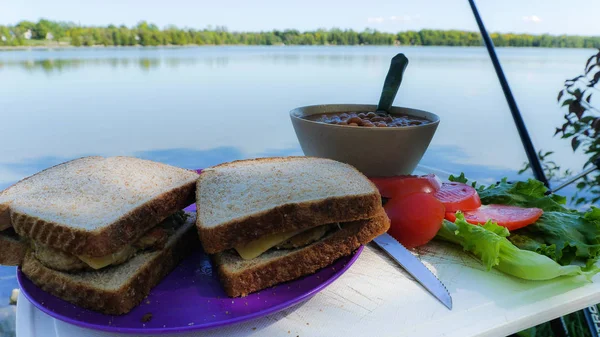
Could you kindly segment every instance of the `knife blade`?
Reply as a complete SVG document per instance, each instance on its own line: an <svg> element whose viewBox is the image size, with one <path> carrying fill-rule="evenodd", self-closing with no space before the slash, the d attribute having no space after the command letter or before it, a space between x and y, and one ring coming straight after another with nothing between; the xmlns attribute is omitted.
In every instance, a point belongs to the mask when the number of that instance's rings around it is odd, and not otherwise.
<svg viewBox="0 0 600 337"><path fill-rule="evenodd" d="M394 260L423 286L427 290L450 310L452 309L452 298L444 285L424 264L400 243L386 232L372 240L381 248Z"/></svg>

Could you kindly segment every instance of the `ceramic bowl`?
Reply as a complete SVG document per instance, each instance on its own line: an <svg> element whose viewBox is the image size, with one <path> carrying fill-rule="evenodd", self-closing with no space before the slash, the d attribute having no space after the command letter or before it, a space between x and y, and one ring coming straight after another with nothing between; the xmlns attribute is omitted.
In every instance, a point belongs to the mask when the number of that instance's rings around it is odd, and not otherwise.
<svg viewBox="0 0 600 337"><path fill-rule="evenodd" d="M390 114L404 114L428 119L432 122L422 125L399 127L357 127L322 123L307 119L307 116L331 113L376 111L376 105L342 104L331 104L300 107L290 111L290 117L296 134L302 149L305 155L332 159L352 165L369 177L403 175L412 173L425 153L435 133L440 121L437 115L427 111L395 106L390 109Z"/></svg>

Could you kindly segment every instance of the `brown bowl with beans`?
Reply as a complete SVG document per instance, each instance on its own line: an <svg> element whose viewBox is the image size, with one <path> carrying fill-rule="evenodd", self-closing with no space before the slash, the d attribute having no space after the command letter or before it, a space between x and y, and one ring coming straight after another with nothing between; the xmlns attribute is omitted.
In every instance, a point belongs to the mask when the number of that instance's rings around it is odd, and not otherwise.
<svg viewBox="0 0 600 337"><path fill-rule="evenodd" d="M301 147L305 155L332 159L352 165L368 176L392 176L412 173L425 153L438 127L440 120L436 114L422 110L393 106L388 113L376 112L376 105L344 104L332 104L300 107L290 111L290 118Z"/></svg>

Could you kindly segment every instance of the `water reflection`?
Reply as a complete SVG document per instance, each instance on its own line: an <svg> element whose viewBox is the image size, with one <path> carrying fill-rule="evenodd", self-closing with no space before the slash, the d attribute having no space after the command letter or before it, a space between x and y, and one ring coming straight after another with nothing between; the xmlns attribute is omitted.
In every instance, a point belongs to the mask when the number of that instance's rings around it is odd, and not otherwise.
<svg viewBox="0 0 600 337"><path fill-rule="evenodd" d="M442 170L446 173L458 175L462 172L470 179L485 184L490 184L504 177L506 177L512 180L517 179L525 179L529 177L523 175L519 176L514 170L473 163L468 161L470 155L462 149L451 146L441 145L436 146L430 146L419 164L428 168L436 168Z"/></svg>
<svg viewBox="0 0 600 337"><path fill-rule="evenodd" d="M241 150L233 147L219 147L207 150L184 149L186 148L177 149L155 150L140 152L134 154L135 157L156 161L179 167L190 169L194 169L203 168L216 165L225 162L242 159L245 157Z"/></svg>
<svg viewBox="0 0 600 337"><path fill-rule="evenodd" d="M158 58L142 58L136 59L120 58L111 58L109 59L54 59L15 61L0 62L0 67L11 68L15 67L23 69L30 72L42 71L46 73L61 73L68 70L77 70L84 67L90 67L107 66L114 69L126 69L135 64L140 69L146 71L159 68L164 63L171 68L196 64L198 60L192 59L174 59L162 60ZM212 60L206 60L209 65L213 64ZM225 63L221 61L218 63L222 64Z"/></svg>
<svg viewBox="0 0 600 337"><path fill-rule="evenodd" d="M217 147L205 150L201 150L186 148L179 148L136 152L129 155L140 158L160 162L178 167L190 169L204 168L236 160L260 157L295 156L303 156L302 150L299 146L281 149L268 149L251 157L238 148L232 147ZM484 165L473 164L463 159L468 158L468 154L464 151L454 147L441 145L431 145L420 163L420 170L435 173L439 175L454 174L459 175L462 171L471 180L484 184L492 184L504 177L510 180L522 180L532 177L527 173L520 175L513 170ZM69 160L77 159L77 157L68 158L47 156L30 159L17 162L0 162L0 171L8 171L12 173L8 176L16 176L22 178L32 175L47 168ZM560 194L570 196L576 192L576 187L572 185L562 190ZM0 177L0 191L16 182L19 179L4 181ZM592 194L586 193L582 197L591 198Z"/></svg>
<svg viewBox="0 0 600 337"><path fill-rule="evenodd" d="M469 154L463 150L454 147L441 145L443 146L431 146L421 160L420 165L424 170L434 173L449 174L453 174L457 175L463 172L472 181L476 181L480 184L488 185L493 184L504 178L508 178L509 181L520 181L534 178L530 170L520 174L514 170L478 164L474 164L463 161L469 158ZM589 209L589 203L597 194L584 192L579 195L586 201L576 208L583 210ZM558 194L565 196L573 196L577 191L576 184L572 184L561 190ZM550 181L552 187L560 184L560 181ZM573 208L572 200L569 199L569 203Z"/></svg>
<svg viewBox="0 0 600 337"><path fill-rule="evenodd" d="M229 58L225 57L193 58L166 58L168 59L142 57L144 58L112 58L106 59L102 58L98 59L49 59L37 60L15 61L4 61L0 60L0 69L5 68L20 68L30 72L42 71L46 73L61 73L68 70L77 70L84 67L90 67L107 66L114 69L125 69L133 65L144 71L148 71L157 69L163 66L170 68L175 68L191 66L200 64L212 68L223 68L229 66Z"/></svg>
<svg viewBox="0 0 600 337"><path fill-rule="evenodd" d="M202 65L212 68L227 68L233 60L243 62L256 62L274 65L295 66L307 63L331 68L364 67L378 67L389 62L389 58L399 52L410 52L410 48L371 48L368 53L361 53L361 48L330 47L317 49L306 47L288 47L284 49L252 47L243 49L249 54L242 57L236 47L210 48L148 49L126 48L117 50L123 57L115 58L113 54L117 51L110 48L100 50L82 49L68 50L34 51L29 54L14 54L0 53L0 69L21 68L30 72L41 71L47 73L60 72L87 67L107 66L114 69L127 68L132 64L144 71L151 71L165 66L169 68ZM444 63L490 63L483 49L472 48L462 50L458 53L445 51ZM416 53L411 56L411 61L432 65L439 64L439 55L435 52L435 48L431 48L431 53ZM302 53L293 53L296 49Z"/></svg>
<svg viewBox="0 0 600 337"><path fill-rule="evenodd" d="M139 65L142 70L146 70L146 71L157 68L160 66L160 61L159 59L155 59L143 58L139 60Z"/></svg>
<svg viewBox="0 0 600 337"><path fill-rule="evenodd" d="M202 47L198 48L99 48L0 52L0 107L0 143L12 145L0 148L0 187L53 164L84 154L135 155L192 168L253 156L301 154L286 112L297 106L339 102L355 103L376 102L391 57L400 51L406 52L412 62L395 103L438 113L443 119L429 151L423 161L425 165L453 172L463 171L475 179L508 177L513 178L526 158L499 86L484 48L312 47ZM568 143L552 137L555 127L561 123L562 116L556 103L556 90L567 77L578 70L590 53L586 50L533 50L513 48L498 50L537 147L554 150L562 165L568 163L573 170L581 165ZM196 153L199 148L212 150Z"/></svg>
<svg viewBox="0 0 600 337"><path fill-rule="evenodd" d="M229 66L231 59L227 57L176 58L144 58L124 58L120 59L112 58L107 59L103 58L95 59L52 59L17 61L2 61L0 58L0 68L12 68L17 67L31 72L36 71L42 71L47 73L58 72L62 72L68 70L75 70L85 67L90 67L107 66L114 69L127 68L132 64L136 64L138 68L145 71L157 69L164 65L170 68L178 68L182 66L190 66L203 65L212 68L224 68ZM341 56L325 55L307 56L275 55L273 56L263 56L259 57L261 62L277 65L294 66L306 62L310 62L316 65L334 68L343 68L351 66L356 66L357 62L370 66L377 66L388 62L389 61L386 57L366 56L359 57L355 56Z"/></svg>
<svg viewBox="0 0 600 337"><path fill-rule="evenodd" d="M163 163L183 168L192 169L204 168L231 161L245 159L250 157L237 148L231 147L217 147L212 149L202 150L184 148L144 151L132 153L131 156ZM34 174L45 169L76 158L86 156L99 154L88 154L75 157L41 157L29 159L17 162L0 162L0 168L10 172L15 176L23 178ZM268 149L252 157L296 156L297 155L304 155L298 146L293 148L279 149ZM4 189L17 181L17 180L4 181L0 180L0 190Z"/></svg>
<svg viewBox="0 0 600 337"><path fill-rule="evenodd" d="M240 149L233 147L219 147L203 150L188 148L177 148L135 152L128 155L140 158L160 162L179 167L190 169L204 168L236 160L260 157L293 156L302 156L303 152L299 146L280 149L267 149L255 155L249 155ZM512 179L521 178L515 171L482 165L475 165L465 162L461 162L459 158L466 158L467 154L462 150L452 147L435 145L430 147L420 164L427 168L438 168L444 172L457 174L463 172L472 179L487 183L493 182L488 178L508 177ZM17 162L0 162L0 168L11 172L13 176L25 177L34 174L47 168L78 157L92 155L100 155L91 153L75 157L41 157L24 160ZM0 180L0 190L4 189L17 180L5 181Z"/></svg>

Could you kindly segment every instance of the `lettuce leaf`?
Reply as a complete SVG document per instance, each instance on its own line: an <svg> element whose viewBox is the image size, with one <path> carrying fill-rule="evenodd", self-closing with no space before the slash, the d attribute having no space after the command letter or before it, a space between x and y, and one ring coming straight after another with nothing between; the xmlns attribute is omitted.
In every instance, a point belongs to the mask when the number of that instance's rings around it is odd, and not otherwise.
<svg viewBox="0 0 600 337"><path fill-rule="evenodd" d="M496 184L486 187L479 186L478 193L483 204L494 204L511 205L529 208L534 207L542 209L544 213L540 219L535 223L513 232L508 238L518 248L535 252L547 256L562 265L567 265L579 258L587 263L594 262L600 258L600 209L594 207L585 214L565 207L567 198L556 194L546 195L547 189L543 183L533 179L511 183L505 178ZM466 179L463 174L451 179L467 183ZM476 182L471 184L476 187Z"/></svg>
<svg viewBox="0 0 600 337"><path fill-rule="evenodd" d="M497 204L518 206L527 208L536 207L546 211L555 211L569 213L577 212L568 209L564 206L567 200L565 197L554 194L546 195L547 189L544 184L534 179L530 179L525 182L521 181L513 183L509 183L505 177L501 182L483 189L478 192L481 200L483 204Z"/></svg>
<svg viewBox="0 0 600 337"><path fill-rule="evenodd" d="M519 248L533 251L548 256L562 265L566 265L572 263L575 259L592 260L597 260L600 255L600 209L592 206L592 209L583 215L579 213L549 212L545 212L537 222L514 232L508 239Z"/></svg>
<svg viewBox="0 0 600 337"><path fill-rule="evenodd" d="M569 276L584 275L587 280L600 271L600 268L590 264L585 268L574 265L562 266L549 257L537 253L533 251L520 249L507 239L510 234L508 230L490 221L481 226L473 225L466 222L462 213L458 212L455 223L445 220L442 227L435 237L439 239L462 245L463 249L472 253L480 259L487 270L493 268L522 279L531 280L547 280L562 276Z"/></svg>

